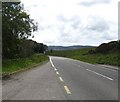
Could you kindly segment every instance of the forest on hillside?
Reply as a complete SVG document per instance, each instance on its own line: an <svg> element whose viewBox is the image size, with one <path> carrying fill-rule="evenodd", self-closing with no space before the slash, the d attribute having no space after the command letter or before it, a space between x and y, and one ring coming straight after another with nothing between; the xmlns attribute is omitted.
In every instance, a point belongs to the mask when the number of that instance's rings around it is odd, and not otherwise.
<svg viewBox="0 0 120 102"><path fill-rule="evenodd" d="M118 52L120 51L120 40L116 41L112 41L107 43L103 43L101 44L93 50L91 50L87 53L91 54L100 53L105 54L109 53Z"/></svg>

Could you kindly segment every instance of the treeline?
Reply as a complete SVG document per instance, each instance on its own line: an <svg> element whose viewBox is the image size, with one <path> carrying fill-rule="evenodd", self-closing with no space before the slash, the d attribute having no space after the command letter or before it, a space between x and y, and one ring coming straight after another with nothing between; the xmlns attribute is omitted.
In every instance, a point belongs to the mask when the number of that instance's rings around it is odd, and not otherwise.
<svg viewBox="0 0 120 102"><path fill-rule="evenodd" d="M89 54L102 53L103 54L115 52L119 52L120 50L120 40L116 41L112 41L107 43L103 43L96 48L95 50L91 50L88 52Z"/></svg>
<svg viewBox="0 0 120 102"><path fill-rule="evenodd" d="M15 44L8 48L10 49L8 51L3 45L3 58L19 58L28 57L34 54L35 53L46 53L44 52L48 49L47 45L45 45L42 43L37 43L36 41L25 39L19 39L18 43L19 42L20 43ZM3 44L4 46L4 43Z"/></svg>
<svg viewBox="0 0 120 102"><path fill-rule="evenodd" d="M30 15L25 12L24 7L20 2L3 2L2 5L2 55L3 59L13 58L26 57L33 55L35 53L44 53L46 51L47 47L47 46L41 43L38 43L34 41L30 40L28 40L28 37L33 36L32 33L32 32L37 31L38 27L38 24L34 20L30 18Z"/></svg>

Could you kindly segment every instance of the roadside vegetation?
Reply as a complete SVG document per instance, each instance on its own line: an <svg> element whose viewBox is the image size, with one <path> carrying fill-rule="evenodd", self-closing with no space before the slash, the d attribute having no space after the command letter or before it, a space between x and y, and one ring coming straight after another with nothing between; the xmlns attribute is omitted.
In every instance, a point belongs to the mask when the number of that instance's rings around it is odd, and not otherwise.
<svg viewBox="0 0 120 102"><path fill-rule="evenodd" d="M111 41L113 42L105 43L104 43L99 46L95 48L86 48L74 50L70 50L58 51L53 51L53 50L47 53L48 55L57 56L61 56L71 58L82 61L94 64L105 64L118 66L119 65L120 67L120 62L119 55L120 57L119 53L120 41Z"/></svg>
<svg viewBox="0 0 120 102"><path fill-rule="evenodd" d="M32 68L45 62L48 60L48 56L41 54L36 54L34 55L33 55L29 57L25 58L11 59L3 60L3 66L2 69L3 67L2 73L3 71L3 76L8 75L12 73L14 73L24 70Z"/></svg>
<svg viewBox="0 0 120 102"><path fill-rule="evenodd" d="M47 45L43 44L44 43L39 43L35 41L28 39L28 38L32 37L33 39L34 35L32 35L34 31L37 31L38 27L38 23L33 20L35 19L31 19L29 14L24 10L24 5L19 2L3 2L2 5L2 74L5 75L19 71L25 69L31 68L49 59L48 58L45 54L44 56L44 54L47 49Z"/></svg>

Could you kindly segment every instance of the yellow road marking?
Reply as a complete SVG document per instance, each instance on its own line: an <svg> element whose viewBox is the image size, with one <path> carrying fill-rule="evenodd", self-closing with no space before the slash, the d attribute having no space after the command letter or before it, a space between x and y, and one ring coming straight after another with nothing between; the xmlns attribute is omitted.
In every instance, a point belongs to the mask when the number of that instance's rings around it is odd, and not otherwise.
<svg viewBox="0 0 120 102"><path fill-rule="evenodd" d="M60 81L62 81L63 83L63 81L62 77L59 77Z"/></svg>
<svg viewBox="0 0 120 102"><path fill-rule="evenodd" d="M66 89L67 94L71 94L71 93L67 86L64 86L65 91Z"/></svg>

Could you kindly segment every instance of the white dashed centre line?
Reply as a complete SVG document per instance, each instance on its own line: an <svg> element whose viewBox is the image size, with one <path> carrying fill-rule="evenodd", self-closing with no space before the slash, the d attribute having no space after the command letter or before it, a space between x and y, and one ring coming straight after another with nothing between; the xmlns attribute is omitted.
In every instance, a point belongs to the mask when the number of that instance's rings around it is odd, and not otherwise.
<svg viewBox="0 0 120 102"><path fill-rule="evenodd" d="M71 93L67 86L64 86L64 88L67 93L67 94L71 94Z"/></svg>
<svg viewBox="0 0 120 102"><path fill-rule="evenodd" d="M49 57L50 61L50 62L52 66L56 72L57 75L59 75L59 73L55 67L52 61L51 57ZM68 87L66 86L64 86L64 88L67 94L71 94L71 93ZM64 81L62 77L59 77L60 81L63 82Z"/></svg>
<svg viewBox="0 0 120 102"><path fill-rule="evenodd" d="M94 73L98 75L108 79L112 81L114 79L111 78L101 74L91 70L87 69L86 70Z"/></svg>
<svg viewBox="0 0 120 102"><path fill-rule="evenodd" d="M58 69L54 68L55 71L58 71L56 70Z"/></svg>
<svg viewBox="0 0 120 102"><path fill-rule="evenodd" d="M59 72L56 72L57 75L59 75Z"/></svg>
<svg viewBox="0 0 120 102"><path fill-rule="evenodd" d="M61 77L59 77L60 81L64 82L63 81L63 78Z"/></svg>

